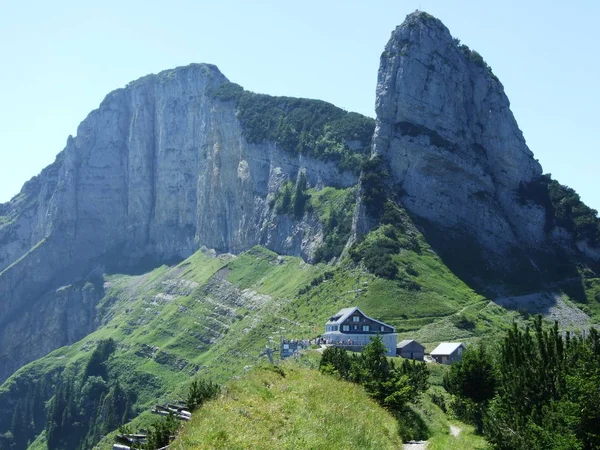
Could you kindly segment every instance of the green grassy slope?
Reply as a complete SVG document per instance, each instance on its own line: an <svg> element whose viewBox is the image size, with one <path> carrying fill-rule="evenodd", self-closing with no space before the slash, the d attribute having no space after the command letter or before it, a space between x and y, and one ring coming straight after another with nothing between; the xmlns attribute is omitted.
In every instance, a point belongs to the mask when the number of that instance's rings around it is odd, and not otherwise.
<svg viewBox="0 0 600 450"><path fill-rule="evenodd" d="M460 340L469 344L484 339L492 339L521 317L518 313L502 309L471 289L448 269L414 226L406 223L396 238L400 244L391 257L399 275L393 279L375 277L363 264L346 257L335 265L305 263L300 258L280 256L259 246L237 256L227 255L216 256L201 250L176 266L163 266L140 276L114 275L105 277L106 295L96 308L101 322L98 330L73 345L59 349L49 355L22 368L0 387L0 404L15 405L19 399L31 403L29 396L35 386L43 381L43 400L48 401L62 371L81 372L99 340L111 338L117 342L117 349L107 362L110 379L118 379L125 389L136 394L132 415L140 415L133 423L134 428L147 426L152 417L146 412L156 402L181 398L192 378L197 375L223 382L265 359L262 355L266 344L277 347L280 337L311 338L323 332L324 324L330 315L341 308L356 305L369 315L395 325L400 338L417 338L430 350L442 340ZM341 203L348 193L331 189L322 193L313 193L315 210L325 222L332 214L328 204ZM382 226L367 236L362 243L377 245L390 231ZM11 410L0 411L0 435L6 431L12 422ZM36 423L31 437L40 433L44 424ZM111 436L102 441L100 448L110 448ZM39 439L33 448L44 448L43 439ZM590 290L595 291L596 286L590 283Z"/></svg>
<svg viewBox="0 0 600 450"><path fill-rule="evenodd" d="M301 357L299 362L288 361L276 368L262 364L239 379L229 383L218 398L207 403L194 414L192 421L183 426L179 437L171 446L176 449L294 449L298 448L359 449L401 449L402 441L412 437L404 434L410 428L369 398L361 386L340 380L335 377L321 374L316 369L318 356L310 352ZM428 448L439 449L487 449L485 440L474 434L473 428L458 421L448 419L442 410L431 401L431 394L440 388L438 382L446 368L438 365L431 377L432 387L413 408L417 419L430 435ZM450 431L452 425L460 433L454 437Z"/></svg>
<svg viewBox="0 0 600 450"><path fill-rule="evenodd" d="M304 449L313 448L350 449L398 449L402 444L394 417L370 399L360 386L338 380L315 371L289 364L279 373L267 366L260 367L238 380L228 384L225 393L219 398L208 403L194 415L190 423L182 432L180 439L172 447L176 449L205 449L209 448L238 449Z"/></svg>

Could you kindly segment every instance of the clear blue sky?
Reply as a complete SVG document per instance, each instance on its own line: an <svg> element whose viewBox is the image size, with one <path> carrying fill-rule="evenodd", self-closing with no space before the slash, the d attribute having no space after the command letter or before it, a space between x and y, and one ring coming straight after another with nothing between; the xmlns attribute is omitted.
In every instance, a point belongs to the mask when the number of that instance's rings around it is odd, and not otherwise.
<svg viewBox="0 0 600 450"><path fill-rule="evenodd" d="M573 1L519 1L377 0L232 1L174 0L32 1L2 0L0 22L0 201L6 201L18 192L23 183L53 161L79 123L112 90L146 74L194 62L215 63L230 80L256 92L324 99L344 108L374 116L374 96L379 57L394 27L402 22L407 14L419 8L439 17L462 42L481 53L505 86L512 108L529 145L545 169L558 180L576 189L588 205L600 210L600 191L597 175L600 171L600 75L600 4L597 0Z"/></svg>

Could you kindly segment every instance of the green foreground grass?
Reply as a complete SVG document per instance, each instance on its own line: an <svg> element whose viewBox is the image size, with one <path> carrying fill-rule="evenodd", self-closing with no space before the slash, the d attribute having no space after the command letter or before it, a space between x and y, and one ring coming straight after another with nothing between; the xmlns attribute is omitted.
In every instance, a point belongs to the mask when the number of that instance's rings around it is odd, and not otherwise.
<svg viewBox="0 0 600 450"><path fill-rule="evenodd" d="M422 427L417 432L428 434L428 450L483 450L488 448L484 439L474 433L473 427L449 418L430 398L447 367L434 366L431 377L432 390L426 393L416 405L412 406L413 418L399 419L370 399L362 387L316 371L318 355L310 353L301 358L300 362L287 361L278 366L260 365L242 377L229 383L218 398L208 402L194 413L192 421L182 427L179 438L170 446L176 450L213 449L399 449L415 432L414 427ZM451 425L460 431L456 437L450 431Z"/></svg>
<svg viewBox="0 0 600 450"><path fill-rule="evenodd" d="M313 370L291 365L279 367L259 367L246 376L229 384L223 395L207 404L194 414L193 420L183 430L179 439L172 447L176 449L323 449L397 449L402 445L394 417L371 400L360 386L341 381Z"/></svg>

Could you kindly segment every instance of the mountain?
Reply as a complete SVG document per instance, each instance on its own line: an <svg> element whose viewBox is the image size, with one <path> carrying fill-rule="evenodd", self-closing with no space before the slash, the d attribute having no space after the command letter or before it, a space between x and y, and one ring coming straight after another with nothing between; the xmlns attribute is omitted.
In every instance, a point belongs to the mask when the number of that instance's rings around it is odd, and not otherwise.
<svg viewBox="0 0 600 450"><path fill-rule="evenodd" d="M89 448L121 420L130 420L158 399L179 395L190 376L199 373L227 379L256 361L267 340L286 335L308 337L338 308L355 305L395 326L403 337L416 337L429 346L448 338L473 342L490 337L530 312L540 311L560 319L562 328L582 328L600 320L600 224L596 212L584 205L575 192L542 173L512 115L503 87L479 54L456 41L439 20L417 11L395 30L382 55L376 95L376 121L320 101L254 94L229 81L214 65L196 64L146 76L112 93L83 121L55 162L29 181L9 203L0 205L0 383L0 444L24 448L33 438L38 449L57 436L72 436L74 448ZM53 416L58 401L64 401L80 426L75 431ZM106 407L115 412L111 422L101 422Z"/></svg>
<svg viewBox="0 0 600 450"><path fill-rule="evenodd" d="M265 96L247 93L227 80L215 66L200 64L171 70L142 78L112 93L80 124L76 138L71 137L54 163L25 185L19 195L0 207L0 359L0 382L21 365L86 335L95 328L94 308L104 291L99 276L104 272L148 268L166 261L182 260L203 246L222 252L239 252L260 244L283 254L300 255L310 261L323 238L322 224L311 214L278 214L274 207L277 194L288 181L302 186L347 188L357 183L361 156L368 152L374 125L372 120L319 101Z"/></svg>
<svg viewBox="0 0 600 450"><path fill-rule="evenodd" d="M504 281L530 290L561 278L576 277L576 269L563 267L568 260L589 260L596 266L600 259L600 228L597 212L584 205L575 192L542 174L542 168L529 149L510 109L510 105L501 83L479 54L453 38L441 21L424 12L418 11L406 17L406 21L395 29L381 57L376 94L377 121L372 154L379 156L388 172L387 189L426 231L427 237L455 271L470 279L477 275L486 281L479 286L502 277ZM369 225L361 224L359 230L369 230Z"/></svg>
<svg viewBox="0 0 600 450"><path fill-rule="evenodd" d="M514 246L540 248L548 243L546 217L548 213L542 205L519 198L520 189L541 178L542 168L529 149L509 107L509 102L501 83L480 55L452 37L442 22L425 13L419 12L408 16L406 21L394 31L381 57L376 99L377 125L374 141L374 150L389 162L393 181L403 191L402 203L410 212L448 228L459 228L476 239L483 247L501 255ZM590 258L600 259L599 247L589 248L590 242L581 242L581 250Z"/></svg>
<svg viewBox="0 0 600 450"><path fill-rule="evenodd" d="M403 190L402 203L413 213L447 228L463 228L466 233L475 237L481 245L501 255L512 246L523 245L538 246L544 241L544 210L540 206L520 203L517 198L518 187L523 183L528 183L542 174L542 168L529 149L512 114L502 85L479 56L452 38L447 28L439 20L416 12L394 31L382 55L378 77L376 102L377 122L374 150L389 162L393 181Z"/></svg>

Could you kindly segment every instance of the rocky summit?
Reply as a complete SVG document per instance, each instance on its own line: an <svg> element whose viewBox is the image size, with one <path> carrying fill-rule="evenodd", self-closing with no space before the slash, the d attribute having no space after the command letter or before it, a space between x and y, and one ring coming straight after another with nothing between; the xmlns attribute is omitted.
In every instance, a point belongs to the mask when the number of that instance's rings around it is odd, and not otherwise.
<svg viewBox="0 0 600 450"><path fill-rule="evenodd" d="M501 84L479 54L452 38L449 31L439 20L418 11L409 15L406 21L395 30L382 55L378 79L376 104L377 118L374 151L389 161L394 181L403 190L402 203L413 213L448 228L460 228L477 239L484 247L501 254L515 246L524 244L538 247L544 240L545 211L541 206L521 203L518 199L518 187L542 175L541 166L530 151L509 107L509 101Z"/></svg>
<svg viewBox="0 0 600 450"><path fill-rule="evenodd" d="M455 39L441 21L424 12L417 11L406 18L405 22L395 29L381 57L376 94L377 121L373 149L390 166L391 190L397 193L403 206L414 215L453 235L467 236L486 253L488 262L495 260L496 269L509 265L510 255L528 253L525 259L531 261L531 252L552 253L558 248L569 253L582 253L596 261L600 260L596 230L592 224L590 235L575 235L573 226L557 220L557 203L564 199L561 194L551 201L546 192L539 196L531 195L532 187L549 182L549 176L542 176L542 168L529 149L510 109L510 104L502 85L480 54ZM596 213L588 208L590 221L597 224ZM572 210L581 207L579 202Z"/></svg>

